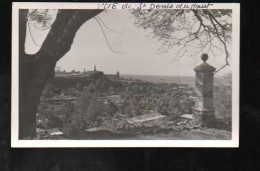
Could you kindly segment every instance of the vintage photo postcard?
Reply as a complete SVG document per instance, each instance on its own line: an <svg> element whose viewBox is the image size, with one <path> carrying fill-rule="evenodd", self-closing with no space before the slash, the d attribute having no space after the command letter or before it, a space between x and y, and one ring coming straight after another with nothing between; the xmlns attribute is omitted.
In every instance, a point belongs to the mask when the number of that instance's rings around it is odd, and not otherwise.
<svg viewBox="0 0 260 171"><path fill-rule="evenodd" d="M129 147L239 147L239 61L240 5L235 3L56 3L33 3L17 2L13 4L12 27L12 102L11 125L11 147L18 147Z"/></svg>

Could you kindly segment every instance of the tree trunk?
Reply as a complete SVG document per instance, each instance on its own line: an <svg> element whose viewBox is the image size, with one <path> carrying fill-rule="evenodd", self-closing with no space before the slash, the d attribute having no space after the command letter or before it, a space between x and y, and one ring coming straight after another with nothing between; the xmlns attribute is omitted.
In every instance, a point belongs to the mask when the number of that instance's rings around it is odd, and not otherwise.
<svg viewBox="0 0 260 171"><path fill-rule="evenodd" d="M20 10L19 13L19 139L35 138L36 134L36 119L37 107L39 104L41 95L43 90L49 79L53 78L56 64L56 62L66 54L70 49L74 38L77 31L83 23L92 18L101 12L103 10L60 10L52 27L50 31L42 45L40 50L36 54L32 55L25 54L24 47L25 40L26 34L26 27L28 10Z"/></svg>
<svg viewBox="0 0 260 171"><path fill-rule="evenodd" d="M54 76L54 72L55 64L51 64L46 61L45 63L40 63L35 60L30 60L27 62L25 62L19 66L19 122L19 138L24 138L28 137L32 138L35 137L36 132L36 120L37 106L39 105L41 94L44 88L48 81L48 79L52 78ZM41 67L36 70L37 67ZM44 67L45 65L46 69L42 67Z"/></svg>

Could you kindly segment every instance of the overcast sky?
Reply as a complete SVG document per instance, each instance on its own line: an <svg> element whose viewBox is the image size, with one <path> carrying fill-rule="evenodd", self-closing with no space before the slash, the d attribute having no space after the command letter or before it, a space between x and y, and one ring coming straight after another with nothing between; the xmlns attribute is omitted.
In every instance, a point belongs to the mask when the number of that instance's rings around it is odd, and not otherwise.
<svg viewBox="0 0 260 171"><path fill-rule="evenodd" d="M193 68L201 63L200 58L194 59L184 56L178 61L172 62L177 50L178 49L173 49L169 52L163 55L156 54L156 50L158 49L158 45L157 40L149 37L148 32L141 28L137 28L134 24L134 17L126 10L111 10L106 12L102 12L98 16L108 28L103 27L110 45L112 49L120 53L114 53L109 49L104 36L100 27L96 20L92 19L83 24L76 34L71 50L62 58L58 61L56 66L60 67L63 70L70 71L74 69L78 71L89 70L93 70L95 64L97 66L97 70L102 71L107 74L112 74L119 70L121 75L127 74L134 75L184 75L195 75ZM36 43L40 45L48 33L48 30L44 31L35 29L36 28L31 27L31 31ZM27 30L26 47L26 53L33 53L37 52L40 46L35 46ZM224 64L224 54L222 54L213 58L212 54L207 62L217 68ZM230 71L229 67L218 73L218 75L223 75ZM116 32L108 30L111 29Z"/></svg>

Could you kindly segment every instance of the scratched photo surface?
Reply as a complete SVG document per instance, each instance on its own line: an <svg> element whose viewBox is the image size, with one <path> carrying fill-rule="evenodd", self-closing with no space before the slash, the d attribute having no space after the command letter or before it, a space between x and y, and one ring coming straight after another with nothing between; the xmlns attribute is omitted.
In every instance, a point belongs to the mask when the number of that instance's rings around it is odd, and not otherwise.
<svg viewBox="0 0 260 171"><path fill-rule="evenodd" d="M198 9L198 6L186 10L184 6L179 9L157 9L155 5L153 9L127 9L123 10L103 9L18 9L19 40L18 61L19 95L18 140L232 140L232 35L233 31L232 14L232 9Z"/></svg>

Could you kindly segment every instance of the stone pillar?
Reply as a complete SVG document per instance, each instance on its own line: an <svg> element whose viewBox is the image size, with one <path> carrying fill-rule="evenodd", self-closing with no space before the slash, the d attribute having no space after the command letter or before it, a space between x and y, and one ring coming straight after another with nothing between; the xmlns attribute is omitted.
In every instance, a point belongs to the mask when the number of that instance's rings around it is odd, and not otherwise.
<svg viewBox="0 0 260 171"><path fill-rule="evenodd" d="M208 56L207 54L203 54L200 59L204 60L202 64L194 68L194 70L196 73L196 88L197 100L195 101L195 105L193 109L193 117L197 123L203 123L208 125L213 122L214 122L215 118L215 111L213 107L213 88L214 72L216 69L212 66L206 63Z"/></svg>

